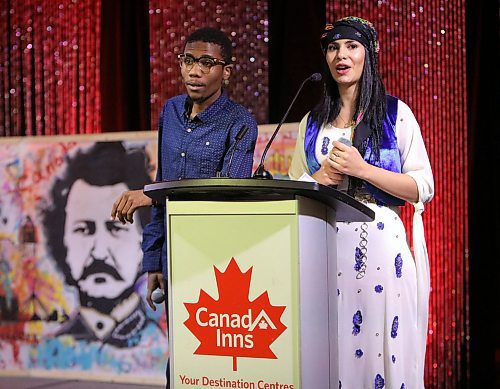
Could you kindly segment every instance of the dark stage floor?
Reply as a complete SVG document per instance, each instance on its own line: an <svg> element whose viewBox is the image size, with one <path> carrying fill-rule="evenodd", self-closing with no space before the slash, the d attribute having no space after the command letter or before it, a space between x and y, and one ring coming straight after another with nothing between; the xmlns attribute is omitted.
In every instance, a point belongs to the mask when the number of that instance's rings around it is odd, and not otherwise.
<svg viewBox="0 0 500 389"><path fill-rule="evenodd" d="M154 385L124 384L126 383L108 383L89 381L85 381L70 379L56 379L48 378L26 377L0 377L0 389L70 389L153 389L162 388L162 386Z"/></svg>

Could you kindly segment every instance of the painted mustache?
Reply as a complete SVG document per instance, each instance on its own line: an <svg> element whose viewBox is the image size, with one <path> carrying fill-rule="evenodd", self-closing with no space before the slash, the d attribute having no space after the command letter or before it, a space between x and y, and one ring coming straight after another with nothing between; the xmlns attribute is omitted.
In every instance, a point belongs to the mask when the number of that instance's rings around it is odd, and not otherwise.
<svg viewBox="0 0 500 389"><path fill-rule="evenodd" d="M109 265L102 260L98 260L96 259L88 266L84 269L80 280L84 280L90 276L94 274L103 273L109 274L111 276L116 280L123 281L123 279L116 270L115 268Z"/></svg>

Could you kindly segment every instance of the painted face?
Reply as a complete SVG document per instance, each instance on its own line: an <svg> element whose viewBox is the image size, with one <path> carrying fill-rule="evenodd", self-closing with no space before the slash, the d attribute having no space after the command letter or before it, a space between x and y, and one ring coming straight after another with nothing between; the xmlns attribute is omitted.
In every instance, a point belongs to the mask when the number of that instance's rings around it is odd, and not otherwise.
<svg viewBox="0 0 500 389"><path fill-rule="evenodd" d="M354 40L344 39L340 39L329 43L326 53L326 60L333 78L340 86L349 86L357 84L360 79L364 69L365 53L365 47L359 42Z"/></svg>
<svg viewBox="0 0 500 389"><path fill-rule="evenodd" d="M109 212L115 199L124 191L129 189L123 183L107 186L92 186L82 180L77 180L70 190L66 207L66 218L64 236L64 244L67 249L66 261L70 268L71 274L81 290L92 297L116 298L124 291L134 284L139 271L139 266L142 260L141 243L141 229L138 214L134 215L134 224L123 225L118 221L110 221Z"/></svg>
<svg viewBox="0 0 500 389"><path fill-rule="evenodd" d="M213 103L220 95L223 81L229 79L232 69L232 65L225 65L217 64L211 67L209 71L205 74L199 63L195 62L191 67L181 63L181 74L188 94L195 103L206 107ZM186 44L184 51L184 55L197 59L204 57L215 59L220 61L224 61L221 54L221 50L220 46L216 44L198 41L200 42L190 42Z"/></svg>

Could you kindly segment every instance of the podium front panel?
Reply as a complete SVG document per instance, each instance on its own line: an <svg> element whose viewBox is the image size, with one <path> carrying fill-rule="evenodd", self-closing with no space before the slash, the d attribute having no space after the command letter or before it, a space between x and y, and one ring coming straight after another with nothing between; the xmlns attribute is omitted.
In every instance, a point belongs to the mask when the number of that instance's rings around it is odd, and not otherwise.
<svg viewBox="0 0 500 389"><path fill-rule="evenodd" d="M298 233L297 200L237 202L183 201L167 201L167 225L169 248L169 308L171 360L171 378L175 388L230 387L262 388L267 387L300 388L300 336Z"/></svg>

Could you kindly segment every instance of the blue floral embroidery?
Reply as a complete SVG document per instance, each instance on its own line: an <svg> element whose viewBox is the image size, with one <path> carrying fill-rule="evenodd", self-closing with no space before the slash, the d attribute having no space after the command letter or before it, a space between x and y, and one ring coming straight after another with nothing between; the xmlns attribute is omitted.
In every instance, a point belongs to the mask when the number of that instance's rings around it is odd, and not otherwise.
<svg viewBox="0 0 500 389"><path fill-rule="evenodd" d="M360 358L362 357L364 353L363 352L361 349L357 349L355 352L355 357L359 359Z"/></svg>
<svg viewBox="0 0 500 389"><path fill-rule="evenodd" d="M397 337L397 333L399 324L399 321L398 316L395 316L393 320L393 321L391 329L391 336L392 338L396 338Z"/></svg>
<svg viewBox="0 0 500 389"><path fill-rule="evenodd" d="M362 323L362 315L360 310L357 310L353 317L353 322L354 326L353 327L352 334L355 336L359 334L360 332L360 326Z"/></svg>
<svg viewBox="0 0 500 389"><path fill-rule="evenodd" d="M406 387L404 383L403 382L400 389L405 389Z"/></svg>
<svg viewBox="0 0 500 389"><path fill-rule="evenodd" d="M383 290L383 286L381 285L376 285L375 288L374 287L376 293L381 293Z"/></svg>
<svg viewBox="0 0 500 389"><path fill-rule="evenodd" d="M383 222L379 222L377 223L377 227L379 230L383 230L384 228L384 224Z"/></svg>
<svg viewBox="0 0 500 389"><path fill-rule="evenodd" d="M395 259L395 266L396 276L397 278L401 278L402 276L402 271L403 261L401 255L402 254L398 254Z"/></svg>
<svg viewBox="0 0 500 389"><path fill-rule="evenodd" d="M330 142L330 139L328 137L324 137L323 140L321 150L321 154L323 155L327 155L328 153L328 146Z"/></svg>
<svg viewBox="0 0 500 389"><path fill-rule="evenodd" d="M355 263L354 268L357 272L360 271L363 264L362 261L362 253L359 247L356 247L355 252Z"/></svg>
<svg viewBox="0 0 500 389"><path fill-rule="evenodd" d="M393 363L395 363L396 362L396 358L393 354L391 358Z"/></svg>
<svg viewBox="0 0 500 389"><path fill-rule="evenodd" d="M384 388L385 384L384 378L379 374L377 374L375 378L374 387L376 389L380 389Z"/></svg>

